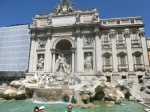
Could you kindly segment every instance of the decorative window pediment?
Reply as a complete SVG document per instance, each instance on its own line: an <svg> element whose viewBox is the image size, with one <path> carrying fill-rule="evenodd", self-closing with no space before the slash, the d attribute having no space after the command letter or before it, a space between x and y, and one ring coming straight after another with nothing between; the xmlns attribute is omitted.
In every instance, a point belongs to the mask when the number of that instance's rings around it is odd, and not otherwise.
<svg viewBox="0 0 150 112"><path fill-rule="evenodd" d="M120 52L116 55L121 56L126 56L128 54L126 53L122 51L123 52Z"/></svg>
<svg viewBox="0 0 150 112"><path fill-rule="evenodd" d="M103 54L103 57L110 57L112 54L108 52L107 52Z"/></svg>
<svg viewBox="0 0 150 112"><path fill-rule="evenodd" d="M142 55L142 52L141 51L137 51L133 53L133 55L138 56Z"/></svg>

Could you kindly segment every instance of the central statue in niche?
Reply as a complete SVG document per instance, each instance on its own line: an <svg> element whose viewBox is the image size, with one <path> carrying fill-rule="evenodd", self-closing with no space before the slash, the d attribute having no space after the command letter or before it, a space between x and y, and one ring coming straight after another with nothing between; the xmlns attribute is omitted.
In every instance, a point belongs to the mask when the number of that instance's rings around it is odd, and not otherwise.
<svg viewBox="0 0 150 112"><path fill-rule="evenodd" d="M66 58L65 60L64 54L60 54L58 57L58 59L56 61L56 72L68 74L72 73L71 72L71 65L70 65L66 63Z"/></svg>

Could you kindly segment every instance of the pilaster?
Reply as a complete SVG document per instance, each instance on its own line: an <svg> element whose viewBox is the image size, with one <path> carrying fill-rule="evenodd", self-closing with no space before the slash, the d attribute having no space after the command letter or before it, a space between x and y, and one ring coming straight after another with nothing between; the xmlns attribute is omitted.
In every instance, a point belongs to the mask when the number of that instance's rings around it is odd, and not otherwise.
<svg viewBox="0 0 150 112"><path fill-rule="evenodd" d="M100 32L98 27L95 27L94 31L95 37L95 46L96 56L95 54L96 60L95 59L96 65L96 71L99 72L100 71L101 73L102 69L102 54L101 43Z"/></svg>
<svg viewBox="0 0 150 112"><path fill-rule="evenodd" d="M139 34L140 39L141 37L141 41L143 53L144 63L145 65L149 65L148 55L146 43L145 33L144 29L140 29Z"/></svg>
<svg viewBox="0 0 150 112"><path fill-rule="evenodd" d="M49 31L48 33L47 31L46 39L47 37L47 42L45 56L45 65L44 63L45 67L43 68L45 68L45 72L51 72L51 66L52 68L51 63L52 57L50 48L51 40L51 31Z"/></svg>
<svg viewBox="0 0 150 112"><path fill-rule="evenodd" d="M72 72L75 72L75 51L72 47Z"/></svg>
<svg viewBox="0 0 150 112"><path fill-rule="evenodd" d="M77 47L76 45L77 51L76 49L77 54L76 52L77 60L76 59L77 63L76 67L77 65L76 69L77 67L77 72L79 72L79 73L83 71L84 71L84 67L83 64L84 66L83 59L84 61L83 56L83 49L82 51L83 43L83 38L82 37L80 28L79 27L76 31L76 37L77 45L76 43Z"/></svg>
<svg viewBox="0 0 150 112"><path fill-rule="evenodd" d="M37 70L37 51L36 53L37 47L37 38L35 38L35 43L34 48L35 46L34 53L33 66L33 72L36 72Z"/></svg>
<svg viewBox="0 0 150 112"><path fill-rule="evenodd" d="M116 72L118 72L118 62L117 57L116 44L116 34L115 30L111 29L113 30L110 30L110 35L112 48L112 58L113 66L113 70L114 74Z"/></svg>
<svg viewBox="0 0 150 112"><path fill-rule="evenodd" d="M36 46L35 42L36 44L35 40L36 42L36 37L35 33L32 33L31 36L31 43L30 54L29 67L29 73L35 72L33 70L34 62L34 60L35 56L34 58Z"/></svg>
<svg viewBox="0 0 150 112"><path fill-rule="evenodd" d="M133 59L131 46L131 42L130 33L129 29L125 29L124 34L125 39L126 38L127 49L128 63L129 68L129 72L133 72L134 71L133 66Z"/></svg>
<svg viewBox="0 0 150 112"><path fill-rule="evenodd" d="M55 70L55 60L56 56L55 58L55 52L52 52L53 61L52 64L52 71L54 74Z"/></svg>

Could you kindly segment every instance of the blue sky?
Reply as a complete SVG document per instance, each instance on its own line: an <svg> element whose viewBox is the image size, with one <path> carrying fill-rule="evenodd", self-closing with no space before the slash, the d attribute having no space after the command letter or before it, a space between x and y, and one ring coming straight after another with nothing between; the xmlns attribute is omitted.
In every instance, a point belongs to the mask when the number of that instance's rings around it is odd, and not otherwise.
<svg viewBox="0 0 150 112"><path fill-rule="evenodd" d="M113 18L128 17L141 16L143 17L143 21L145 24L146 37L150 37L150 0L70 0L70 2L76 3L75 9L86 9L97 8L100 13L100 19ZM55 12L55 5L60 3L60 0L0 0L0 27L5 26L7 26L17 24L24 24L28 23L31 24L32 22L32 17L33 19L36 14L45 14L51 12Z"/></svg>

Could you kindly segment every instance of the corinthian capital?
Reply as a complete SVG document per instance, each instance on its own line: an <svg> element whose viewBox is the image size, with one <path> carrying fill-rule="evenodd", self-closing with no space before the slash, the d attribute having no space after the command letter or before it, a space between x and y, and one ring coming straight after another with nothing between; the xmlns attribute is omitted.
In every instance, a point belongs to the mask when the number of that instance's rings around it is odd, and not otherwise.
<svg viewBox="0 0 150 112"><path fill-rule="evenodd" d="M47 32L45 36L46 38L50 38L51 40L52 34L50 30L48 31Z"/></svg>
<svg viewBox="0 0 150 112"><path fill-rule="evenodd" d="M124 31L124 36L125 38L129 38L131 33L129 32L131 31L128 30Z"/></svg>
<svg viewBox="0 0 150 112"><path fill-rule="evenodd" d="M116 32L114 31L110 31L109 35L110 33L110 38L115 38L116 34Z"/></svg>
<svg viewBox="0 0 150 112"><path fill-rule="evenodd" d="M80 32L76 32L75 35L78 39L80 37L81 38L82 37L82 33Z"/></svg>
<svg viewBox="0 0 150 112"><path fill-rule="evenodd" d="M94 31L95 36L99 36L99 38L101 34L100 31Z"/></svg>
<svg viewBox="0 0 150 112"><path fill-rule="evenodd" d="M81 39L82 35L81 30L80 28L77 28L75 34L76 37L80 37Z"/></svg>
<svg viewBox="0 0 150 112"><path fill-rule="evenodd" d="M94 35L100 37L101 33L100 35L100 31L98 27L95 27L94 31Z"/></svg>
<svg viewBox="0 0 150 112"><path fill-rule="evenodd" d="M31 35L31 40L36 40L36 36L35 32L32 32Z"/></svg>
<svg viewBox="0 0 150 112"><path fill-rule="evenodd" d="M139 37L145 37L145 31L144 30L140 30L139 33Z"/></svg>

